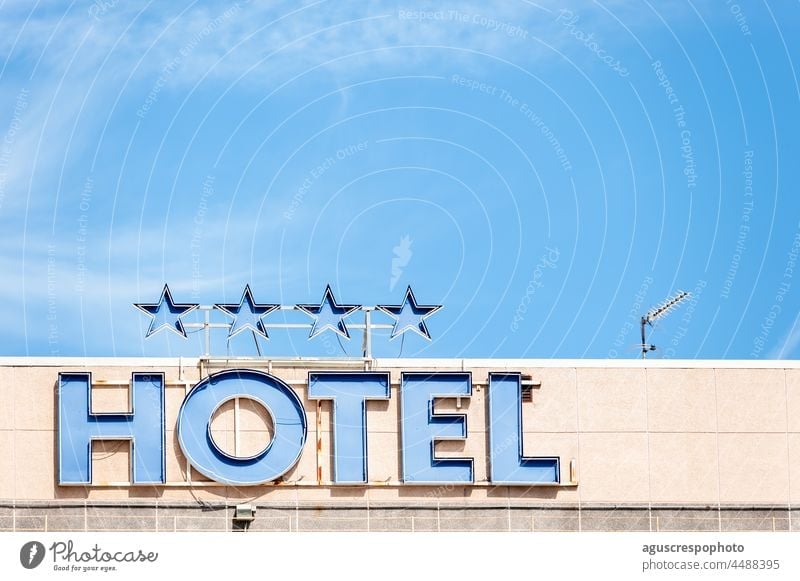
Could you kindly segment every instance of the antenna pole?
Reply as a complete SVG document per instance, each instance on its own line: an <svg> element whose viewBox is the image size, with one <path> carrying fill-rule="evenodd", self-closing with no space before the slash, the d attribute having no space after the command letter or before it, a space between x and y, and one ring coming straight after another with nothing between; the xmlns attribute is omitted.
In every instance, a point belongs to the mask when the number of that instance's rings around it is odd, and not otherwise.
<svg viewBox="0 0 800 581"><path fill-rule="evenodd" d="M646 358L647 349L646 338L645 334L646 332L645 328L647 323L647 317L643 316L641 318L641 346L642 350L641 354L641 358L644 359Z"/></svg>

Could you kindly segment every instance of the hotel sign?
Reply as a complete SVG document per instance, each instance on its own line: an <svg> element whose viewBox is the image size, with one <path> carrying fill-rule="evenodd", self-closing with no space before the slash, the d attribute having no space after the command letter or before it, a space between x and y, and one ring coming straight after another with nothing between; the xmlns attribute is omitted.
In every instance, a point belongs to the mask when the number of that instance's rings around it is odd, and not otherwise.
<svg viewBox="0 0 800 581"><path fill-rule="evenodd" d="M165 417L165 374L133 372L128 410L117 413L96 412L92 406L92 374L85 372L61 372L58 383L58 476L60 485L91 485L91 452L93 439L130 441L132 485L157 485L166 483L166 437L168 421L173 424L182 453L196 470L215 481L234 486L257 485L275 481L292 469L301 458L308 433L308 422L303 404L293 389L278 377L258 370L232 369L213 374L197 383L186 396L175 419ZM475 458L438 458L435 444L439 441L464 441L469 433L468 414L436 411L435 401L444 398L469 398L472 394L472 375L468 372L402 372L399 391L401 480L408 485L473 484ZM308 399L332 402L333 484L350 485L368 484L367 454L396 455L397 450L368 450L368 423L367 401L391 399L389 372L351 372L313 371L308 374ZM491 482L500 485L558 484L561 478L559 457L525 457L522 448L521 374L504 372L488 374L488 432L489 436L488 473ZM262 405L272 418L273 436L265 448L250 456L236 456L217 445L211 430L211 419L221 406L236 398L248 398Z"/></svg>
<svg viewBox="0 0 800 581"><path fill-rule="evenodd" d="M126 412L104 413L93 410L91 373L60 373L58 395L58 464L60 485L91 485L91 451L93 439L130 441L132 485L156 485L166 483L166 435L168 422L172 422L182 452L195 469L216 482L239 486L257 485L278 480L300 460L307 437L308 423L303 403L293 389L278 377L251 369L232 369L213 374L194 385L183 401L176 418L166 418L164 373L133 373ZM372 329L390 329L392 339L411 331L430 341L426 320L442 306L419 304L409 286L400 304L368 306L338 303L328 285L319 304L282 305L256 302L248 284L239 303L208 305L176 303L166 284L157 302L134 304L150 318L147 337L165 329L186 337L186 326L210 328L211 324L184 323L181 318L196 309L218 310L234 320L222 325L228 330L228 340L245 329L268 340L268 328L293 328L298 326L265 321L276 310L297 310L314 319L307 326L310 340L328 330L349 339L348 325L365 330L365 357L369 357L369 339ZM400 472L403 483L425 485L474 483L474 458L445 458L437 456L436 441L465 441L469 432L467 414L436 412L437 399L472 397L472 375L467 372L406 372L401 375L399 394ZM333 483L351 485L368 484L368 424L367 401L391 398L389 372L342 372L320 371L308 373L307 396L310 401L331 401L332 412ZM559 457L525 457L522 448L522 377L519 373L489 373L488 387L489 481L501 485L559 484L560 477ZM238 456L218 446L211 429L211 420L222 405L238 398L252 399L269 413L274 432L267 446L251 456ZM359 309L365 313L364 325L346 323L345 319ZM393 320L390 324L371 323L372 312L381 312ZM397 450L377 450L371 453L396 456Z"/></svg>

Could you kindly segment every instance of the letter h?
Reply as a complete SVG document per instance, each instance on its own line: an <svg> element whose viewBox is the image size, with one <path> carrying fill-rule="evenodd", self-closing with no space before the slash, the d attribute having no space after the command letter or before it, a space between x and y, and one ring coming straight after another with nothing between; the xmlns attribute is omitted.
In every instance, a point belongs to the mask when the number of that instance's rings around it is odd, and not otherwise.
<svg viewBox="0 0 800 581"><path fill-rule="evenodd" d="M164 375L160 373L133 373L130 389L128 410L114 413L99 413L92 410L91 374L85 372L59 373L58 394L58 445L59 485L87 485L92 483L91 467L92 441L97 440L111 440L130 441L131 465L131 483L135 485L166 483L165 454L165 408Z"/></svg>

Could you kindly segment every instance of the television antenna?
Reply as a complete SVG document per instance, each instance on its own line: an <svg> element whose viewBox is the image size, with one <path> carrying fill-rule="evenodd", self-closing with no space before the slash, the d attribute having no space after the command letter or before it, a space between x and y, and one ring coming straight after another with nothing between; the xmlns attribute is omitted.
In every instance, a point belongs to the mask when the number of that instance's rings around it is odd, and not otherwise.
<svg viewBox="0 0 800 581"><path fill-rule="evenodd" d="M680 305L684 301L690 297L691 293L679 290L676 294L650 310L646 314L641 317L641 358L645 359L648 352L656 350L656 345L646 343L646 325L653 326L653 322L667 315Z"/></svg>

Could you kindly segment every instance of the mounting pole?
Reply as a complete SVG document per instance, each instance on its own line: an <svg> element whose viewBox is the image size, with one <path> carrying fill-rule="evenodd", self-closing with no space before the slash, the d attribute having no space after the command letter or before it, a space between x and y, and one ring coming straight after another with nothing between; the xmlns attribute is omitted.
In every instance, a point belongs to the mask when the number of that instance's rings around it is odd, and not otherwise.
<svg viewBox="0 0 800 581"><path fill-rule="evenodd" d="M363 344L363 354L364 358L368 359L372 359L371 336L371 309L364 309L365 317L365 324Z"/></svg>
<svg viewBox="0 0 800 581"><path fill-rule="evenodd" d="M645 359L648 351L656 351L656 345L646 343L646 325L649 324L652 326L652 324L648 315L646 315L641 317L641 350L642 348L641 358Z"/></svg>
<svg viewBox="0 0 800 581"><path fill-rule="evenodd" d="M210 310L206 309L204 312L204 324L205 346L205 355L208 356L210 355Z"/></svg>

